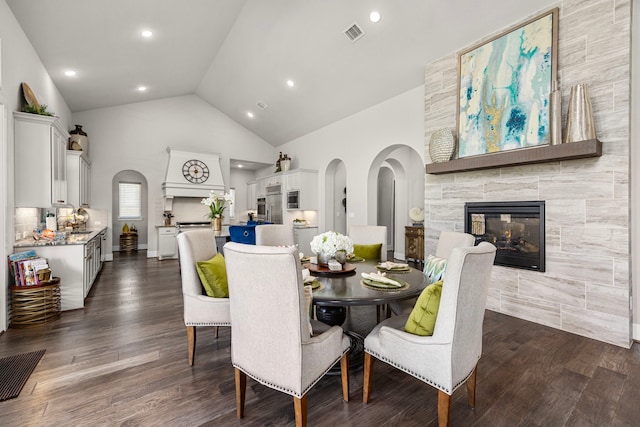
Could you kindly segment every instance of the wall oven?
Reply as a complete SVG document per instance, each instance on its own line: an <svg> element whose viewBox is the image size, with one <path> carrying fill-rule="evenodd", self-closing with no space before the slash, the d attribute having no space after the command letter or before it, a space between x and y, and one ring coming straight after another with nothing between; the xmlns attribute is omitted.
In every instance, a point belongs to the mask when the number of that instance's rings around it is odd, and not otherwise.
<svg viewBox="0 0 640 427"><path fill-rule="evenodd" d="M266 221L267 219L267 210L266 197L258 197L257 200L256 207L257 205L256 220L262 221Z"/></svg>
<svg viewBox="0 0 640 427"><path fill-rule="evenodd" d="M300 191L298 190L292 190L287 192L287 209L299 209L300 207Z"/></svg>

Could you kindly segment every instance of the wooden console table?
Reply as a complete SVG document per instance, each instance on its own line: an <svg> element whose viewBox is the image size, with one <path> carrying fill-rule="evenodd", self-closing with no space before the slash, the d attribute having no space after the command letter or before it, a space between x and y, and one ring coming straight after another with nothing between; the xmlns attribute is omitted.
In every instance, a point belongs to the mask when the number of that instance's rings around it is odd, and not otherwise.
<svg viewBox="0 0 640 427"><path fill-rule="evenodd" d="M418 226L405 226L405 257L407 260L411 259L420 265L424 265L424 227Z"/></svg>

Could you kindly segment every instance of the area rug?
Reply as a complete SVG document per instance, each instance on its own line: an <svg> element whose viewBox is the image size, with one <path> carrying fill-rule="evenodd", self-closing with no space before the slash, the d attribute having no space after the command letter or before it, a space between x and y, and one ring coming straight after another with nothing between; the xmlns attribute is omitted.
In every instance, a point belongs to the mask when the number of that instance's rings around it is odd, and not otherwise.
<svg viewBox="0 0 640 427"><path fill-rule="evenodd" d="M40 350L11 356L0 359L0 402L17 397L20 393L25 383L44 354L46 350Z"/></svg>

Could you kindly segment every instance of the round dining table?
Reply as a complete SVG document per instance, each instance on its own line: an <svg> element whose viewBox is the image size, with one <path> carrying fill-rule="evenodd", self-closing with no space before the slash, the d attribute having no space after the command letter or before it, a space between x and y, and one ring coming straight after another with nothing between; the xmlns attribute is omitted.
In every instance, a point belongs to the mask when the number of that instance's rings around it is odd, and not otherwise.
<svg viewBox="0 0 640 427"><path fill-rule="evenodd" d="M390 290L369 287L363 283L361 273L372 273L377 272L378 261L366 261L359 263L345 264L342 271L333 272L312 264L304 264L302 268L307 268L321 285L313 291L313 303L316 307L316 319L330 325L341 325L345 323L345 334L351 338L350 367L355 368L361 368L364 348L364 337L348 329L349 322L344 323L348 313L347 307L352 306L375 305L380 306L395 301L409 299L419 296L428 284L428 280L422 271L410 267L407 272L387 272L387 277L400 280L404 284L403 288Z"/></svg>

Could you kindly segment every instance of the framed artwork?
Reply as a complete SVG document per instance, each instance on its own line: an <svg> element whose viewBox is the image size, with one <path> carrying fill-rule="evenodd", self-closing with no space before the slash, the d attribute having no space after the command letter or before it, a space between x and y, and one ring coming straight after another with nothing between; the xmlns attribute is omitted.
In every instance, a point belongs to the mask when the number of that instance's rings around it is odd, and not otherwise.
<svg viewBox="0 0 640 427"><path fill-rule="evenodd" d="M549 100L552 84L557 79L558 8L554 8L458 54L458 101L457 116L458 158L480 155L509 150L549 144L550 138Z"/></svg>

